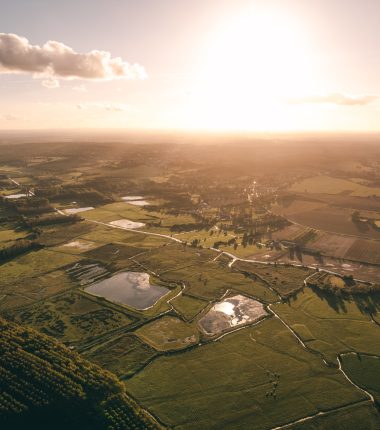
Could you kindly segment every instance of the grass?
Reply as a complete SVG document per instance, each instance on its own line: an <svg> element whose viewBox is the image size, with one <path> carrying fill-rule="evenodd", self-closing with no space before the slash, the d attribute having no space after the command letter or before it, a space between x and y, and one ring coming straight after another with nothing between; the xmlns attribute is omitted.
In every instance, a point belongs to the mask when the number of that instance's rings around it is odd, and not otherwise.
<svg viewBox="0 0 380 430"><path fill-rule="evenodd" d="M111 264L115 269L119 269L123 268L127 265L131 264L131 258L146 251L146 249L129 246L121 243L110 243L84 253L84 256L90 259L95 259L107 264Z"/></svg>
<svg viewBox="0 0 380 430"><path fill-rule="evenodd" d="M51 251L44 249L37 251L33 251L0 265L0 292L2 287L7 286L13 283L22 281L26 278L34 277L66 265L74 263L80 259L75 256Z"/></svg>
<svg viewBox="0 0 380 430"><path fill-rule="evenodd" d="M369 299L359 297L355 300L345 301L329 294L316 291L319 295L313 292L311 288L306 288L287 303L273 305L272 309L291 326L310 348L323 354L326 360L336 365L338 354L354 351L369 354L380 355L379 328L372 322L368 313ZM298 331L299 326L307 328Z"/></svg>
<svg viewBox="0 0 380 430"><path fill-rule="evenodd" d="M368 187L345 179L335 178L323 175L322 175L309 178L293 185L290 190L292 191L301 192L315 193L338 194L345 192L350 191L350 195L355 196L366 197L372 195L380 195L380 188Z"/></svg>
<svg viewBox="0 0 380 430"><path fill-rule="evenodd" d="M184 245L174 243L142 255L135 258L141 265L156 273L161 274L169 270L195 265L199 265L206 261L213 259L215 257L215 253L207 249L198 249L184 246Z"/></svg>
<svg viewBox="0 0 380 430"><path fill-rule="evenodd" d="M184 322L178 318L170 316L164 316L147 324L137 330L136 333L141 339L159 351L167 351L185 348L198 342L199 340L199 333L195 326L193 326Z"/></svg>
<svg viewBox="0 0 380 430"><path fill-rule="evenodd" d="M4 311L13 308L32 304L34 302L42 300L48 297L62 292L75 287L75 285L68 275L64 270L57 270L55 271L40 275L38 277L21 279L16 283L12 285L5 285L1 287L0 293L3 297L0 301L0 311Z"/></svg>
<svg viewBox="0 0 380 430"><path fill-rule="evenodd" d="M17 231L10 229L6 229L8 230L0 230L0 242L3 242L10 241L22 238L26 236L26 232L24 231Z"/></svg>
<svg viewBox="0 0 380 430"><path fill-rule="evenodd" d="M356 384L370 392L374 396L377 403L380 404L380 357L354 354L346 354L341 357L343 368L348 375Z"/></svg>
<svg viewBox="0 0 380 430"><path fill-rule="evenodd" d="M233 425L234 430L252 428L256 430L269 429L320 411L335 408L360 401L365 398L361 392L354 389L337 369L326 367L317 356L305 351L285 327L276 319L270 319L252 327L233 333L216 342L179 354L159 357L149 366L128 381L127 390L140 402L168 425L180 430L192 429L196 430L229 428Z"/></svg>
<svg viewBox="0 0 380 430"><path fill-rule="evenodd" d="M111 330L129 325L136 320L122 312L111 306L105 306L105 303L100 300L93 299L77 292L69 292L35 304L27 308L14 312L8 313L17 323L30 326L44 333L57 338L63 342L78 343L88 340Z"/></svg>
<svg viewBox="0 0 380 430"><path fill-rule="evenodd" d="M48 226L41 226L42 233L39 238L42 243L48 246L54 246L61 245L73 239L83 235L87 234L96 227L91 223L81 221L74 224L59 224Z"/></svg>
<svg viewBox="0 0 380 430"><path fill-rule="evenodd" d="M157 355L157 352L150 346L143 342L135 334L124 334L120 336L95 347L91 350L84 353L84 356L89 360L111 371L121 377L125 378L130 376L142 368L150 360Z"/></svg>
<svg viewBox="0 0 380 430"><path fill-rule="evenodd" d="M157 236L148 235L141 233L128 231L121 229L99 225L97 225L92 232L81 236L81 239L92 241L105 244L112 242L123 242L130 246L136 246L144 248L152 248L161 246L171 241L170 239Z"/></svg>
<svg viewBox="0 0 380 430"><path fill-rule="evenodd" d="M372 430L378 430L380 417L375 407L369 404L356 404L342 410L335 411L327 415L316 417L310 420L288 427L289 430L324 430L328 429L341 430L355 430L359 429Z"/></svg>
<svg viewBox="0 0 380 430"><path fill-rule="evenodd" d="M208 305L208 301L201 300L187 295L182 294L170 302L176 311L180 313L187 321L191 320L198 314Z"/></svg>
<svg viewBox="0 0 380 430"><path fill-rule="evenodd" d="M237 261L234 266L237 269L252 274L252 276L263 280L280 295L285 297L295 292L303 287L305 278L313 273L313 271L306 268L281 265L261 265L252 263Z"/></svg>
<svg viewBox="0 0 380 430"><path fill-rule="evenodd" d="M233 271L226 266L225 261L214 260L206 263L189 266L179 269L166 272L161 276L166 280L173 281L183 281L186 286L186 292L199 298L206 300L218 300L228 290L233 290L250 295L265 302L270 302L275 301L279 298L259 279L254 280L236 271Z"/></svg>

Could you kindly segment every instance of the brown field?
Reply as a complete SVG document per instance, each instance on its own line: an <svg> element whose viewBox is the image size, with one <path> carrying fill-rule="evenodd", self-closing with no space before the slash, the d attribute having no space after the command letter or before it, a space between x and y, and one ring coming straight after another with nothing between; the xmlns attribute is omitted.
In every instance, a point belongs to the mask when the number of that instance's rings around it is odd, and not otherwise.
<svg viewBox="0 0 380 430"><path fill-rule="evenodd" d="M300 235L304 233L307 229L305 227L294 224L292 224L278 231L274 232L271 233L270 238L274 240L294 240Z"/></svg>
<svg viewBox="0 0 380 430"><path fill-rule="evenodd" d="M313 194L313 199L329 204L329 205L346 208L349 208L353 210L361 210L374 211L380 212L380 197L363 197L349 196L339 195L317 194ZM297 193L298 199L303 200L310 198L310 195L303 193Z"/></svg>
<svg viewBox="0 0 380 430"><path fill-rule="evenodd" d="M337 258L344 258L347 252L358 239L356 239L353 237L337 235L323 232L320 232L316 240L311 244L308 245L311 247L320 250L324 255L333 256Z"/></svg>
<svg viewBox="0 0 380 430"><path fill-rule="evenodd" d="M359 239L357 239L348 250L345 255L345 258L360 261L368 262L374 264L380 264L380 241L374 241Z"/></svg>
<svg viewBox="0 0 380 430"><path fill-rule="evenodd" d="M325 206L315 210L297 213L288 218L292 221L315 229L342 234L351 235L364 238L373 238L380 239L380 231L373 228L367 224L361 223L359 226L351 221L352 210L351 209L329 206Z"/></svg>
<svg viewBox="0 0 380 430"><path fill-rule="evenodd" d="M291 216L298 213L303 212L314 210L328 205L324 202L298 199L294 200L288 204L282 205L276 205L272 207L272 211L277 214L282 215L286 217Z"/></svg>

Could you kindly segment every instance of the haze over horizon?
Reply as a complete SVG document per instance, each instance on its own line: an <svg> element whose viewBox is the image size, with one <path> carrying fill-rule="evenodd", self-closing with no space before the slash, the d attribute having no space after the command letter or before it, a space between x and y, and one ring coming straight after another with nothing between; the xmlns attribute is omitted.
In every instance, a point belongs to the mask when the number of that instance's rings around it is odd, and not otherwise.
<svg viewBox="0 0 380 430"><path fill-rule="evenodd" d="M223 132L292 132L309 131L380 132L380 60L378 53L380 3L376 0L323 0L311 3L300 0L194 0L188 3L169 0L154 2L150 0L93 2L88 0L57 2L15 0L11 2L0 0L2 13L0 17L0 130L61 129L201 130Z"/></svg>

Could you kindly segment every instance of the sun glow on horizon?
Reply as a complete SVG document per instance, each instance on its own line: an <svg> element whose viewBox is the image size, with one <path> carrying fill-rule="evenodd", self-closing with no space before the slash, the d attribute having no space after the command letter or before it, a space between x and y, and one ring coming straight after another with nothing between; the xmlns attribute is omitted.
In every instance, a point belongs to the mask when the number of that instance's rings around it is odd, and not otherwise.
<svg viewBox="0 0 380 430"><path fill-rule="evenodd" d="M302 108L288 105L288 99L321 92L321 80L316 62L317 55L311 48L307 32L296 21L281 10L261 9L251 7L228 22L210 41L205 52L203 69L200 73L200 80L192 95L189 117L195 127L219 129L245 129L254 127L256 129L285 129L294 123L290 118Z"/></svg>

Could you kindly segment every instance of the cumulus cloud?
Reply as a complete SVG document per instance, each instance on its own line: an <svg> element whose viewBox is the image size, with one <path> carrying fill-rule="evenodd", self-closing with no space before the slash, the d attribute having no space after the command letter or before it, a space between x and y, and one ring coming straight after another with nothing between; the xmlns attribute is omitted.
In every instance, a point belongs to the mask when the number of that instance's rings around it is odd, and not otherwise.
<svg viewBox="0 0 380 430"><path fill-rule="evenodd" d="M147 76L144 67L138 64L130 64L119 57L112 58L110 53L106 51L93 50L86 53L77 53L70 47L60 42L54 41L48 41L42 46L30 44L26 38L10 33L0 33L0 73L32 73L34 77L44 77L51 80L62 79L77 79L100 80L127 79L145 79Z"/></svg>
<svg viewBox="0 0 380 430"><path fill-rule="evenodd" d="M355 96L351 96L339 93L334 93L327 95L317 95L302 97L300 98L288 99L288 102L292 104L331 104L351 106L358 105L366 105L373 102L378 99L378 96L370 95Z"/></svg>

